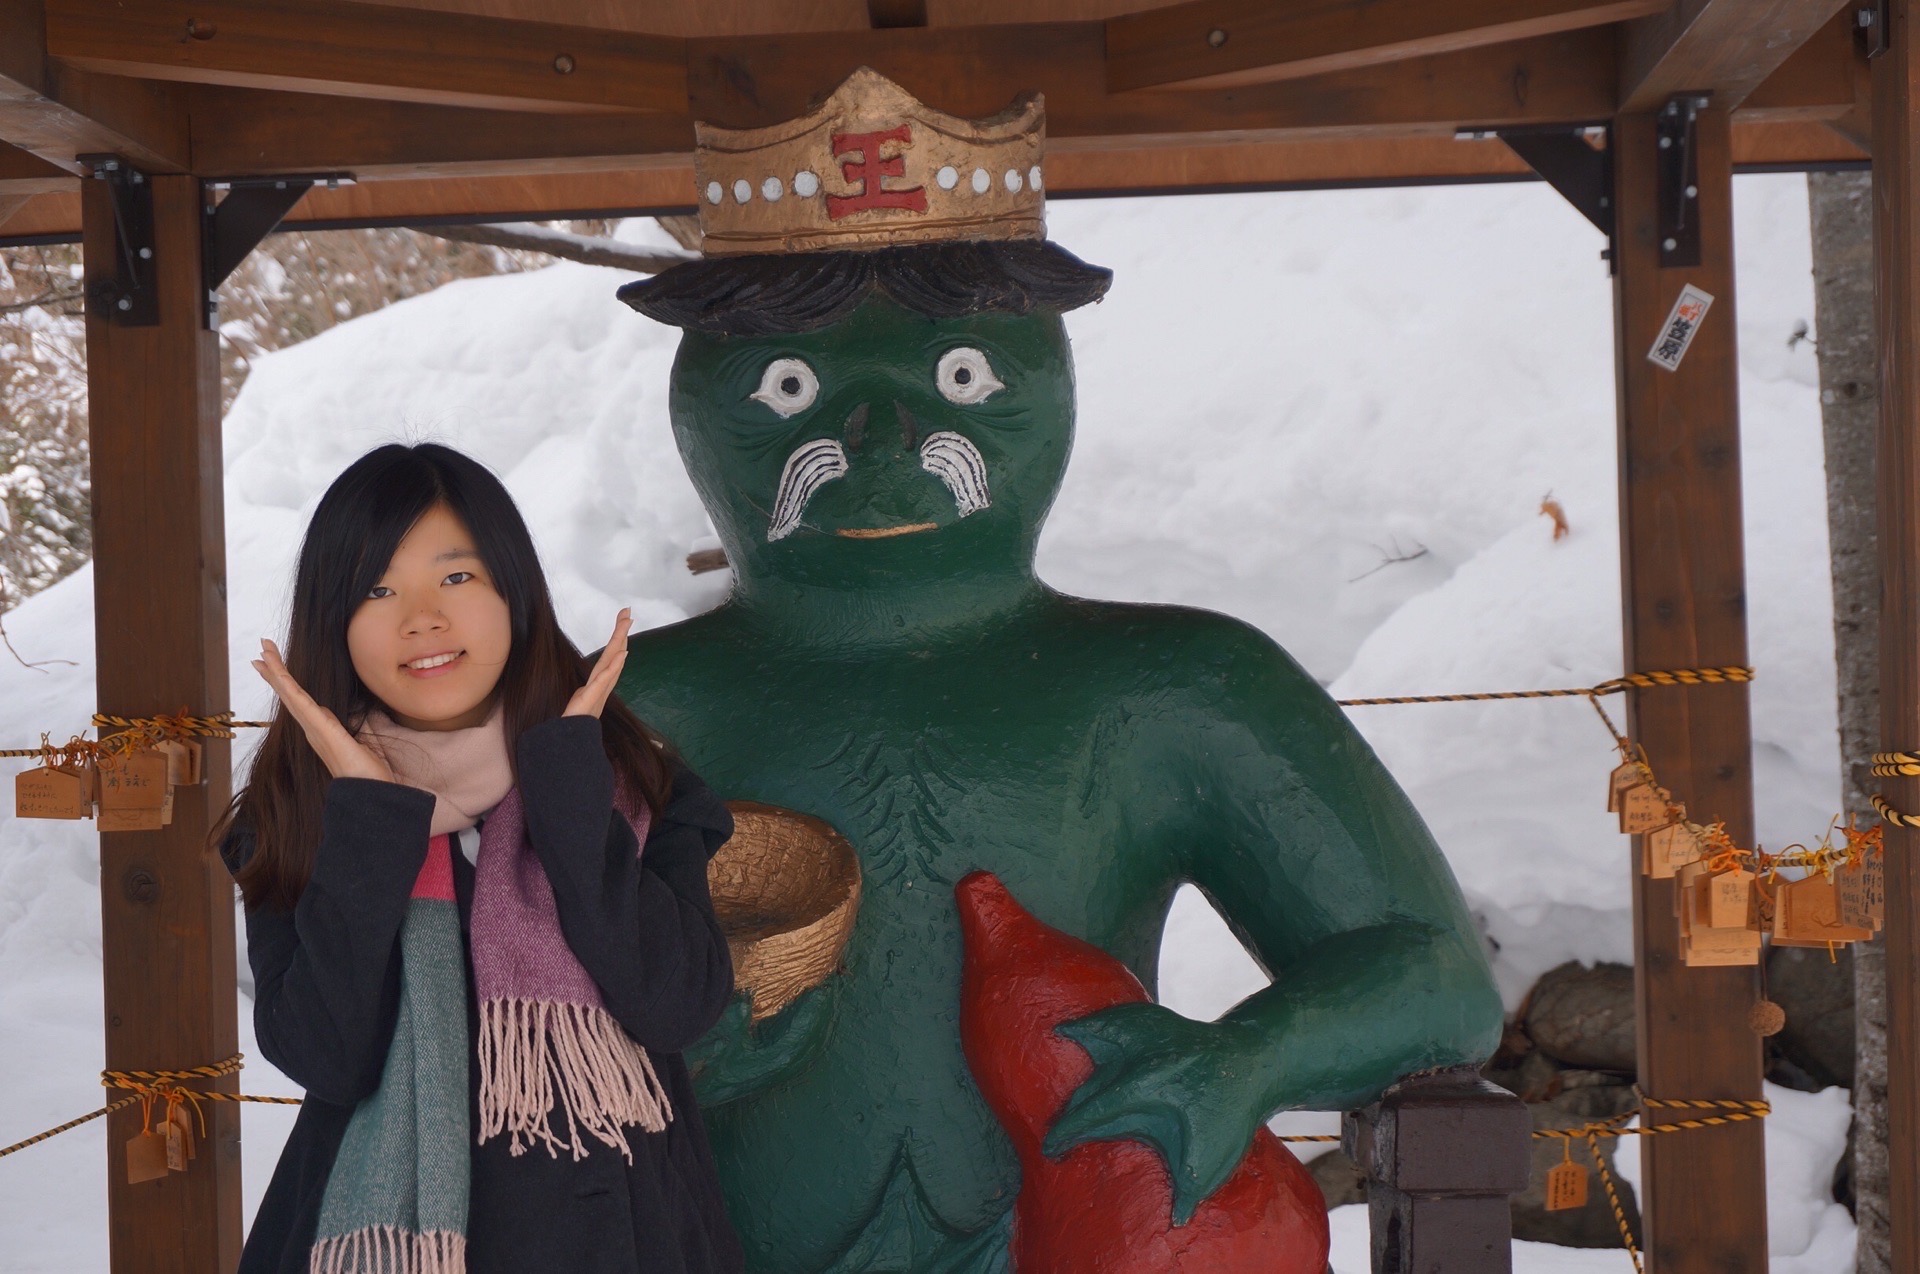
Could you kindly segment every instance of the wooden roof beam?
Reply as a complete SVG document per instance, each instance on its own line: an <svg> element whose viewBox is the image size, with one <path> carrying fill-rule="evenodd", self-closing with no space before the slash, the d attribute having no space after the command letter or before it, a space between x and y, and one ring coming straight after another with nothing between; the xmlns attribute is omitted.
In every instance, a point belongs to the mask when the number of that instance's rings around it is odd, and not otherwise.
<svg viewBox="0 0 1920 1274"><path fill-rule="evenodd" d="M686 102L684 39L382 5L343 4L321 0L46 0L47 51L66 65L123 76L458 105L556 111L682 111Z"/></svg>
<svg viewBox="0 0 1920 1274"><path fill-rule="evenodd" d="M0 142L0 197L33 195L68 192L75 188L75 176L67 170L48 162L31 153Z"/></svg>
<svg viewBox="0 0 1920 1274"><path fill-rule="evenodd" d="M1596 30L1243 89L1167 94L1109 93L1106 88L1102 28L1097 22L1000 28L875 30L822 35L694 41L689 52L687 113L568 116L562 128L548 115L206 87L193 89L193 116L219 122L195 133L195 168L207 176L349 170L361 179L610 171L684 164L693 148L693 117L739 128L775 122L803 113L818 92L865 64L872 66L937 108L971 118L996 113L1021 93L1039 89L1047 95L1049 143L1054 152L1183 143L1252 141L1307 136L1449 135L1461 123L1489 126L1602 119L1612 113L1614 73L1611 33Z"/></svg>
<svg viewBox="0 0 1920 1274"><path fill-rule="evenodd" d="M1619 94L1622 113L1654 110L1675 94L1693 92L1711 93L1714 109L1735 109L1803 44L1847 6L1847 0L1677 0L1669 10L1627 24L1622 37Z"/></svg>
<svg viewBox="0 0 1920 1274"><path fill-rule="evenodd" d="M39 0L0 0L0 140L70 173L81 173L76 154L116 152L152 172L184 171L189 151L185 115L177 95L166 87L83 73L51 62L46 55L44 18Z"/></svg>
<svg viewBox="0 0 1920 1274"><path fill-rule="evenodd" d="M1670 0L1286 0L1196 0L1115 17L1105 22L1109 88L1116 91L1158 87L1226 87L1354 69L1417 56L1451 52L1621 22L1662 11Z"/></svg>

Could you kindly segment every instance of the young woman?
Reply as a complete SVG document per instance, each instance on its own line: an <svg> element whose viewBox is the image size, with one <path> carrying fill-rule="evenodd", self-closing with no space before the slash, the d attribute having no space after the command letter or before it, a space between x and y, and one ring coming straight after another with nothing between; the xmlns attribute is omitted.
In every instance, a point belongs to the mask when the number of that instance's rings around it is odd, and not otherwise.
<svg viewBox="0 0 1920 1274"><path fill-rule="evenodd" d="M220 832L221 851L244 895L259 1049L308 1093L243 1250L241 1274L647 1274L739 1270L743 1257L727 1219L682 1052L712 1025L731 997L732 966L707 893L706 865L733 827L723 804L612 693L625 657L629 612L621 611L606 649L591 667L560 630L529 533L505 489L482 465L446 447L387 445L355 461L322 497L300 553L286 653L266 640L255 666L280 700L256 761Z"/></svg>

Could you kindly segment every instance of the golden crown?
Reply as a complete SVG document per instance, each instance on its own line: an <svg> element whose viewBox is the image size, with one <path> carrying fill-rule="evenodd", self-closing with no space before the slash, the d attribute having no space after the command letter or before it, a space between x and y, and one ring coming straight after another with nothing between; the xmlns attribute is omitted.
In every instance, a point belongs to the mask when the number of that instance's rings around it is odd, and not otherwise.
<svg viewBox="0 0 1920 1274"><path fill-rule="evenodd" d="M986 121L963 120L929 108L883 75L863 66L813 112L791 121L759 129L731 130L697 122L695 168L703 249L707 256L870 248L933 241L1044 239L1043 184L1044 99L1036 92Z"/></svg>

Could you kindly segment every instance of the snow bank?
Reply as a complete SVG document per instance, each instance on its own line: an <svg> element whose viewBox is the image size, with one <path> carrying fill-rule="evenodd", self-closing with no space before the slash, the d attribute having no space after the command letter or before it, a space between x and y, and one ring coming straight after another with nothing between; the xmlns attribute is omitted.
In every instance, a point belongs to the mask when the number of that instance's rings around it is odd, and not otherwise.
<svg viewBox="0 0 1920 1274"><path fill-rule="evenodd" d="M1080 387L1078 452L1040 554L1049 581L1089 595L1213 606L1259 623L1344 696L1587 684L1619 673L1610 299L1598 234L1543 186L1520 186L1060 203L1050 213L1054 238L1118 274L1110 299L1071 317ZM664 387L676 336L615 303L616 272L563 263L535 273L456 283L261 360L226 424L233 708L261 716L268 697L246 662L259 636L282 630L292 556L314 500L347 461L385 440L438 438L472 452L501 473L532 524L571 635L597 647L617 606L631 604L641 625L669 622L718 602L725 576L689 577L681 559L712 533L670 445ZM1818 833L1838 791L1818 417L1812 354L1785 347L1794 319L1811 318L1804 182L1774 176L1738 182L1743 394L1761 837L1770 846ZM1607 738L1582 702L1356 710L1357 720L1430 820L1492 942L1508 995L1563 958L1628 958L1627 855L1600 802ZM0 1103L0 1143L92 1108L101 1063L97 844L85 826L13 820L0 810L0 1067L12 1078ZM64 1273L105 1268L103 1136L96 1123L0 1164L0 1222L11 1270ZM34 672L0 658L0 740L82 729L92 708L91 578L84 571L5 617L23 655L76 661ZM1821 1204L1844 1100L1827 1097L1825 1132L1796 1140L1773 1127L1776 1250L1793 1224L1797 1274L1842 1270L1852 1227ZM1195 894L1182 894L1170 923L1162 982L1169 1004L1211 1017L1265 981ZM292 1121L289 1111L249 1106L243 1119L249 1211ZM1522 1271L1621 1269L1623 1256L1526 1249ZM1537 506L1550 489L1568 510L1574 533L1556 545ZM245 1075L248 1092L290 1091L255 1055ZM623 237L666 246L649 225L629 223ZM1319 1131L1330 1118L1306 1114L1282 1126ZM1336 1213L1342 1244L1365 1223Z"/></svg>

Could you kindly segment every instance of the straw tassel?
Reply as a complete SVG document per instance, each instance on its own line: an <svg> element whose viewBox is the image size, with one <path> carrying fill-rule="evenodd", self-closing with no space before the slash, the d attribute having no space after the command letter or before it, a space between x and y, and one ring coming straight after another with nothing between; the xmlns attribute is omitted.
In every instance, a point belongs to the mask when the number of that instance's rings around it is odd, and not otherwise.
<svg viewBox="0 0 1920 1274"><path fill-rule="evenodd" d="M646 1052L604 1009L589 1005L522 998L498 998L482 1003L479 1045L480 1080L478 1141L506 1132L511 1138L511 1154L518 1155L535 1142L544 1143L551 1156L564 1146L576 1161L587 1153L581 1131L620 1151L630 1164L633 1156L622 1128L633 1124L649 1132L662 1132L673 1116L671 1104ZM566 1137L557 1136L551 1123L556 1100L567 1121Z"/></svg>
<svg viewBox="0 0 1920 1274"><path fill-rule="evenodd" d="M311 1247L309 1274L464 1274L466 1267L466 1236L452 1231L413 1232L394 1225L378 1225L319 1240Z"/></svg>

